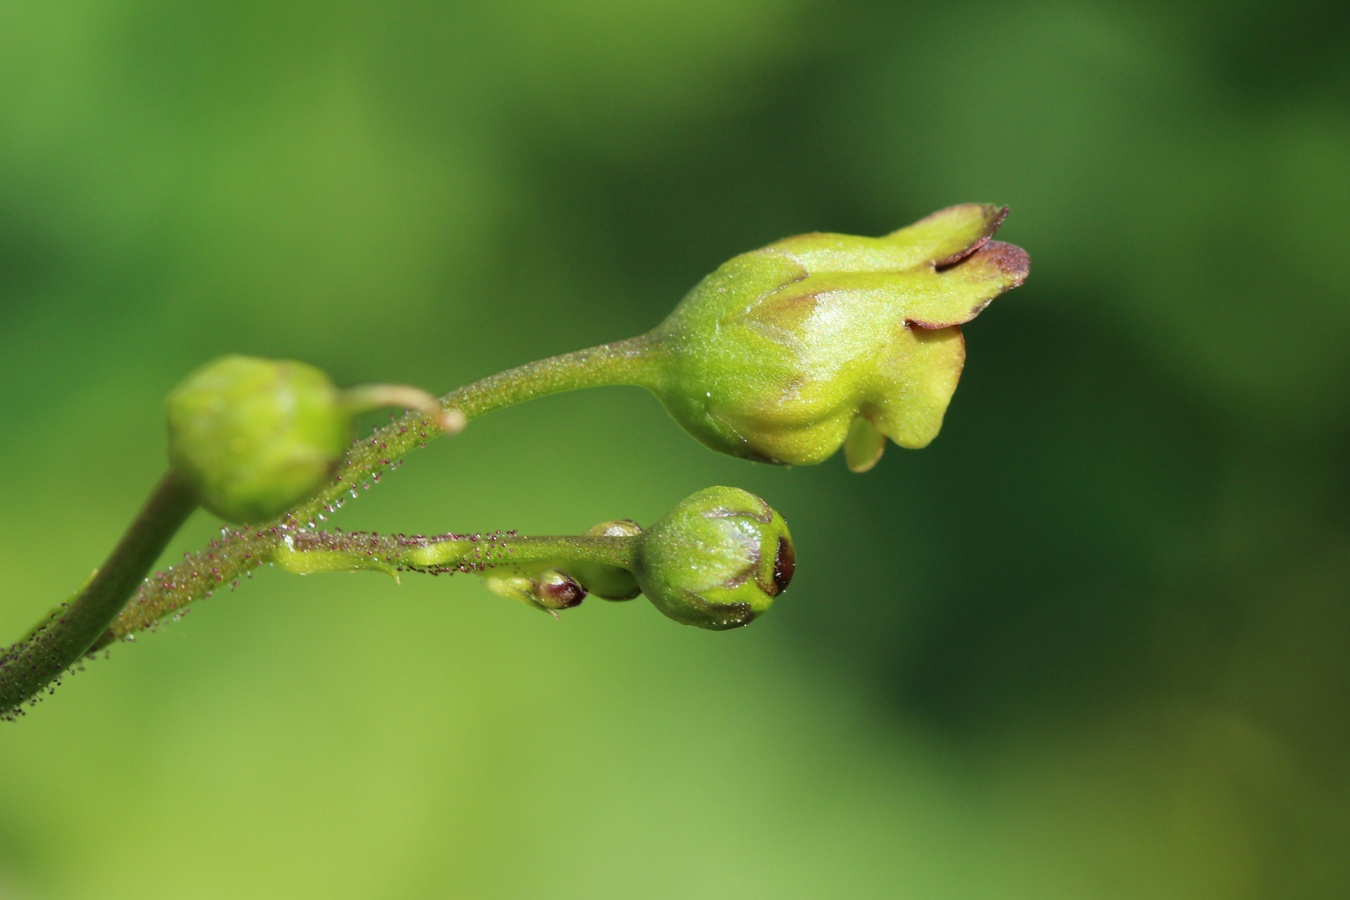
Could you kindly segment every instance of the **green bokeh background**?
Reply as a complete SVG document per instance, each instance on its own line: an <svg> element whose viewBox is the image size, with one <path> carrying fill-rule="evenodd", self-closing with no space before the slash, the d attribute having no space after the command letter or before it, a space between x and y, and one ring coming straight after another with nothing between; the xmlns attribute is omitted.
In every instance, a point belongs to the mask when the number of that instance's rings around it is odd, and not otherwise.
<svg viewBox="0 0 1350 900"><path fill-rule="evenodd" d="M362 3L9 0L0 7L0 413L10 437L0 445L0 637L16 637L96 567L164 466L160 398L189 368L226 351L305 359L346 381L399 380L440 391L518 362L646 330L704 273L734 254L802 230L884 233L956 201L1001 202L1013 208L1001 237L1029 248L1033 277L967 328L969 362L940 439L920 453L891 449L875 472L851 477L840 462L788 471L715 457L680 432L649 396L624 388L559 397L493 415L421 454L340 517L343 528L573 532L615 516L647 521L705 484L739 485L767 497L792 523L801 567L773 613L742 632L709 634L666 622L648 604L588 602L559 622L488 594L474 578L290 577L271 570L74 678L18 724L0 727L0 898L501 897L1333 898L1350 894L1350 261L1341 231L1350 202L1350 26L1337 4L1001 3L882 4L848 0L524 0ZM173 550L195 549L218 525L200 514Z"/></svg>

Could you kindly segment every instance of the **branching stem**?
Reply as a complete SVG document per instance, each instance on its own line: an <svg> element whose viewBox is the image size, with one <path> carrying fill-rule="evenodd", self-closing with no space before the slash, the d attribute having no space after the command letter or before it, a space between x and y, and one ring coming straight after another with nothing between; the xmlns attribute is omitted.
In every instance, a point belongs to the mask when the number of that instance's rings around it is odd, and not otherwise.
<svg viewBox="0 0 1350 900"><path fill-rule="evenodd" d="M314 526L374 482L402 456L444 432L447 414L465 420L534 398L585 387L624 384L654 387L660 374L653 358L661 348L653 337L642 336L529 363L467 385L438 399L439 410L416 409L358 442L346 454L331 483L272 522L226 530L204 550L185 555L184 561L146 580L147 571L197 504L187 486L171 472L159 485L102 568L75 597L53 610L29 635L0 655L0 717L10 717L83 656L150 626L223 585L234 585L253 569L284 556L292 569L315 571L325 553L335 569L343 556L352 564L353 534L339 540ZM493 538L491 559L483 556L485 546L468 537L448 535L437 538L418 538L424 545L397 545L392 538L373 538L388 567L424 571L476 570L505 562L524 563L537 559L576 558L623 565L629 551L619 538Z"/></svg>

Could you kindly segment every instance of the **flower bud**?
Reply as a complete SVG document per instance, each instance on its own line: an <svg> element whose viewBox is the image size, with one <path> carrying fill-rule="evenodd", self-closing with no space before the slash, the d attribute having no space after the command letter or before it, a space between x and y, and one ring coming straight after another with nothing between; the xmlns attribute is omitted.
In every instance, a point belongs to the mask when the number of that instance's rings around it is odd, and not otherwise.
<svg viewBox="0 0 1350 900"><path fill-rule="evenodd" d="M626 569L616 566L590 562L578 561L572 565L572 571L580 582L585 585L591 594L612 601L628 600L638 596L641 590L633 574ZM642 529L632 520L616 520L595 525L586 531L586 536L613 537L633 537L642 533Z"/></svg>
<svg viewBox="0 0 1350 900"><path fill-rule="evenodd" d="M634 572L641 590L662 613L679 622L713 630L724 630L745 625L768 609L776 596L789 586L795 567L795 550L785 521L765 501L741 489L713 486L691 495L640 535Z"/></svg>
<svg viewBox="0 0 1350 900"><path fill-rule="evenodd" d="M671 414L698 439L715 450L742 457L782 464L819 463L848 440L848 462L857 472L872 467L888 438L904 447L922 448L936 436L964 363L964 343L958 326L976 316L993 298L1025 281L1030 258L1018 247L989 240L1006 215L1006 208L971 204L948 208L882 238L813 233L790 238L732 259L697 285L652 336L667 352L664 377L656 391Z"/></svg>
<svg viewBox="0 0 1350 900"><path fill-rule="evenodd" d="M330 476L352 438L351 414L326 374L304 363L226 355L196 370L171 392L166 400L171 465L193 486L203 507L231 522L251 522L272 518L316 491Z"/></svg>
<svg viewBox="0 0 1350 900"><path fill-rule="evenodd" d="M513 599L557 616L555 611L577 607L587 595L587 589L569 575L545 563L534 566L511 566L488 570L484 574L484 583L492 592L509 599Z"/></svg>

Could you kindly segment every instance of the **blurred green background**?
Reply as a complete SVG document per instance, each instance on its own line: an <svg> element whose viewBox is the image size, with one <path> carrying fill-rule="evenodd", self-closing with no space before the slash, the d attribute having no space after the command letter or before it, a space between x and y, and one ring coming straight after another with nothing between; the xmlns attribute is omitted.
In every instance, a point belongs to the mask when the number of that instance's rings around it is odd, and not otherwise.
<svg viewBox="0 0 1350 900"><path fill-rule="evenodd" d="M770 615L743 632L712 634L670 624L645 603L587 603L558 622L488 594L476 580L262 574L75 678L18 724L0 727L0 897L680 897L1173 898L1342 897L1350 895L1350 261L1340 233L1350 201L1350 27L1337 5L1249 0L1216 5L775 0L523 0L365 3L9 0L0 5L0 408L10 438L0 445L0 639L13 640L96 567L164 466L160 398L190 367L225 351L302 358L346 381L400 380L440 391L516 363L646 330L703 274L734 254L802 230L882 234L957 201L1006 202L1013 212L1000 236L1031 251L1033 276L967 328L969 363L940 438L920 453L892 448L874 473L850 477L840 460L791 472L714 456L681 433L648 395L625 389L575 394L496 414L424 452L340 517L344 529L573 532L614 516L648 522L693 489L721 482L760 492L791 521L801 559L796 582ZM172 552L196 548L218 525L199 514Z"/></svg>

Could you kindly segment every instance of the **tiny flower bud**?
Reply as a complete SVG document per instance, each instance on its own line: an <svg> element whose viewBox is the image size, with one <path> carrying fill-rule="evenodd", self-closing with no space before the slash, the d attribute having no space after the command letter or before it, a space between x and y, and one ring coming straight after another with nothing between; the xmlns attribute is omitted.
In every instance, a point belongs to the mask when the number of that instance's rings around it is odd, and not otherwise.
<svg viewBox="0 0 1350 900"><path fill-rule="evenodd" d="M494 593L556 615L557 610L568 609L579 605L587 595L587 590L575 579L560 570L545 565L536 567L504 567L484 572L484 584Z"/></svg>
<svg viewBox="0 0 1350 900"><path fill-rule="evenodd" d="M863 472L879 459L887 437L904 447L922 448L936 436L963 366L965 351L959 325L972 319L996 296L1022 283L1028 275L1029 257L1018 247L989 240L1006 216L1006 209L972 204L948 208L881 239L814 233L790 238L732 259L698 284L651 337L666 351L663 377L654 389L670 413L699 440L722 453L782 464L816 463L835 453L848 437L847 455L850 468Z"/></svg>
<svg viewBox="0 0 1350 900"><path fill-rule="evenodd" d="M768 609L774 600L790 583L795 567L795 550L785 521L765 501L743 490L725 487L712 487L700 491L683 501L640 535L635 571L641 590L662 613L681 623L719 631L745 625Z"/></svg>
<svg viewBox="0 0 1350 900"><path fill-rule="evenodd" d="M601 598L615 601L628 600L638 596L641 590L633 574L621 567L589 562L578 562L573 564L572 569L578 580L588 587L590 593ZM632 537L641 533L642 529L632 520L619 520L597 524L584 533L589 536L612 537Z"/></svg>
<svg viewBox="0 0 1350 900"><path fill-rule="evenodd" d="M251 522L272 518L314 492L328 480L351 439L351 416L334 385L322 371L303 363L226 355L194 371L167 396L166 407L169 435L169 457L174 468L192 485L202 506L230 522Z"/></svg>

